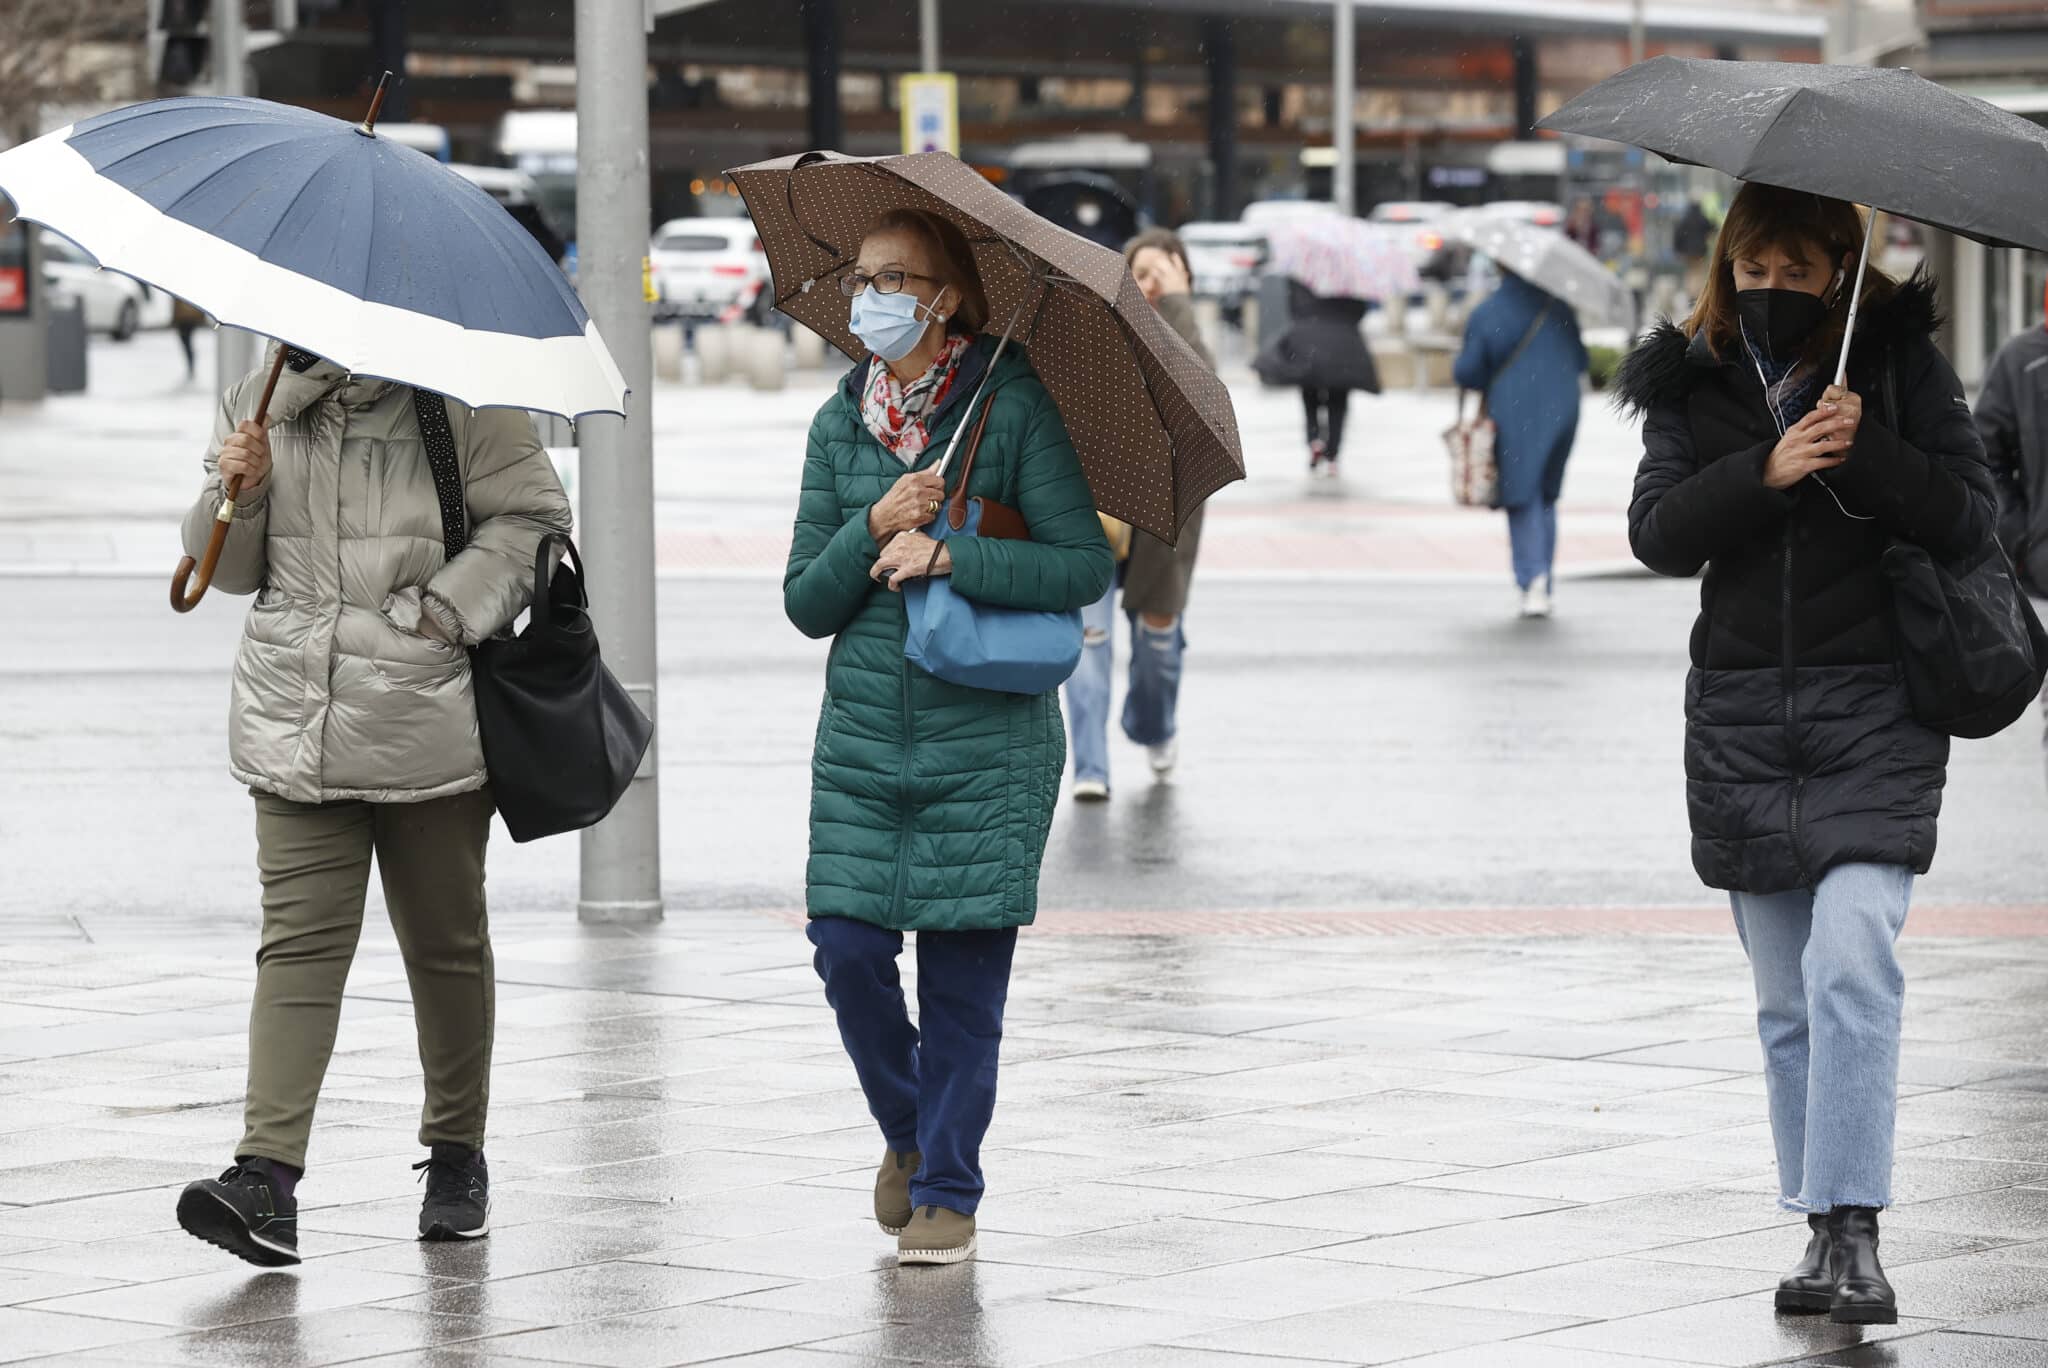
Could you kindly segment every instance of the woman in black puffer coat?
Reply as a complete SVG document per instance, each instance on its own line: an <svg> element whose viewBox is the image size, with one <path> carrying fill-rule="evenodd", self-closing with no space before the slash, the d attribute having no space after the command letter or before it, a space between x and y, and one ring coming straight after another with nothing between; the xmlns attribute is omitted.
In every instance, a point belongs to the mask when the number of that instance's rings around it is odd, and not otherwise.
<svg viewBox="0 0 2048 1368"><path fill-rule="evenodd" d="M1915 876L1930 868L1950 742L1911 716L1893 641L1880 556L1893 538L1915 542L1943 560L1971 554L1992 534L1992 485L1960 383L1931 340L1937 321L1932 284L1920 276L1900 286L1869 270L1845 390L1831 385L1863 229L1850 204L1749 184L1730 206L1699 306L1682 327L1664 323L1632 352L1617 379L1618 402L1644 415L1644 452L1629 516L1633 551L1651 570L1680 577L1705 572L1687 687L1685 764L1695 866L1706 884L1728 890L1754 975L1783 1206L1809 1215L1808 1254L1779 1287L1780 1310L1828 1311L1841 1322L1893 1322L1896 1306L1876 1256L1876 1211L1889 1204L1902 980L1894 951Z"/></svg>

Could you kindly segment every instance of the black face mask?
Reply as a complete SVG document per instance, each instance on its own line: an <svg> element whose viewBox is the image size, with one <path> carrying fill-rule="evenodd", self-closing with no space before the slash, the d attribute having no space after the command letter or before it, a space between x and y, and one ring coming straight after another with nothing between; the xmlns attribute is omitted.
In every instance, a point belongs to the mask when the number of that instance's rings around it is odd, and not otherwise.
<svg viewBox="0 0 2048 1368"><path fill-rule="evenodd" d="M1736 293L1736 305L1746 338L1752 346L1761 348L1773 363L1782 364L1795 358L1807 339L1826 318L1830 307L1822 297L1802 291L1783 289L1746 289Z"/></svg>

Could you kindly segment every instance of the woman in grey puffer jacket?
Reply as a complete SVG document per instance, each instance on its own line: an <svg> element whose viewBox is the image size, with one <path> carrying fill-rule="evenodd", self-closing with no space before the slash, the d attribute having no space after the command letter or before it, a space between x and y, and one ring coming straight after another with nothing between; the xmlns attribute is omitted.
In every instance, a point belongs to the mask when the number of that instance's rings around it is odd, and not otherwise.
<svg viewBox="0 0 2048 1368"><path fill-rule="evenodd" d="M314 1106L335 1038L345 980L361 927L370 868L376 863L412 989L426 1093L419 1141L429 1149L422 1239L473 1238L488 1231L487 1175L482 1154L495 991L482 882L491 811L466 649L500 630L526 606L540 538L570 528L569 502L524 413L445 405L472 535L460 555L445 558L441 508L411 388L346 374L330 363L293 351L262 426L250 421L269 367L225 394L206 462L206 485L183 525L189 553L205 547L228 475L243 475L243 491L213 583L227 593L256 593L235 665L230 718L230 772L253 791L264 914L251 1031L245 1134L225 1175L189 1185L177 1209L186 1230L256 1264L297 1264L295 1184L303 1171Z"/></svg>

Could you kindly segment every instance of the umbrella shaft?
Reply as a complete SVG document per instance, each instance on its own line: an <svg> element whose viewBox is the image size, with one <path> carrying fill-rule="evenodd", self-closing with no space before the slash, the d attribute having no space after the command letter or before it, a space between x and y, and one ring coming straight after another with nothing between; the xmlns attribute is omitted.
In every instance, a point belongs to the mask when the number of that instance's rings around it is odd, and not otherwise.
<svg viewBox="0 0 2048 1368"><path fill-rule="evenodd" d="M1845 386L1848 360L1860 303L1863 283L1872 245L1877 209L1872 205L1866 224L1866 231L1851 292L1849 310L1845 324L1844 336L1834 383L1838 386Z"/></svg>

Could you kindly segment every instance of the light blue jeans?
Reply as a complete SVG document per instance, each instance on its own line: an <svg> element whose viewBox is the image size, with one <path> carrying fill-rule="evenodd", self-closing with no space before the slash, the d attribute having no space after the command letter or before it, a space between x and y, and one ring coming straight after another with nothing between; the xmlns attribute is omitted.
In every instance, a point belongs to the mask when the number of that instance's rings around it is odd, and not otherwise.
<svg viewBox="0 0 2048 1368"><path fill-rule="evenodd" d="M1848 864L1831 869L1813 890L1770 895L1731 894L1737 928L1753 968L1770 1116L1784 1209L1824 1213L1838 1206L1885 1207L1890 1203L1898 1068L1904 984L1894 947L1907 915L1915 875L1902 865Z"/></svg>
<svg viewBox="0 0 2048 1368"><path fill-rule="evenodd" d="M1112 684L1117 587L1113 585L1103 598L1083 609L1084 642L1080 664L1063 689L1075 780L1109 781L1108 722ZM1153 628L1136 616L1132 622L1133 644L1122 724L1126 737L1137 745L1162 745L1177 735L1176 711L1186 639L1178 618L1170 629Z"/></svg>
<svg viewBox="0 0 2048 1368"><path fill-rule="evenodd" d="M1510 539L1513 571L1518 587L1525 590L1539 580L1548 581L1552 575L1557 541L1557 509L1554 503L1535 502L1524 506L1506 509Z"/></svg>

